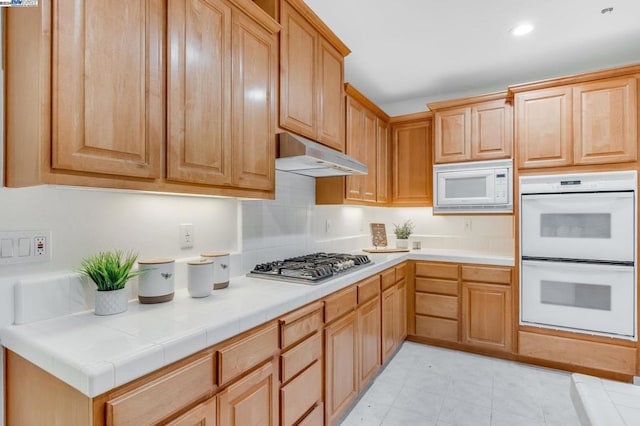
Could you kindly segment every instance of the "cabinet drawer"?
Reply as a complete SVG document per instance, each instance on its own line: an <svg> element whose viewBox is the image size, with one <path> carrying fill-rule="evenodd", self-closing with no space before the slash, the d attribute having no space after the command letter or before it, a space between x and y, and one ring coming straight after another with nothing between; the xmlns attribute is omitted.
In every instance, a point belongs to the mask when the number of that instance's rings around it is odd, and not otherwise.
<svg viewBox="0 0 640 426"><path fill-rule="evenodd" d="M406 277L407 264L403 263L395 267L395 276L396 282L397 282Z"/></svg>
<svg viewBox="0 0 640 426"><path fill-rule="evenodd" d="M416 262L416 277L425 277L440 278L456 280L458 279L458 265L452 264L441 263L421 262Z"/></svg>
<svg viewBox="0 0 640 426"><path fill-rule="evenodd" d="M231 380L271 357L278 349L278 326L274 323L266 328L259 330L244 338L220 350L219 351L219 371L220 385L226 384Z"/></svg>
<svg viewBox="0 0 640 426"><path fill-rule="evenodd" d="M387 270L386 270L381 273L381 286L383 291L392 286L396 283L396 268L391 268Z"/></svg>
<svg viewBox="0 0 640 426"><path fill-rule="evenodd" d="M313 410L304 417L296 426L324 426L324 407L323 403L318 403Z"/></svg>
<svg viewBox="0 0 640 426"><path fill-rule="evenodd" d="M107 402L106 407L107 425L129 425L154 424L203 397L213 390L215 385L215 360L213 353L209 352L201 357L176 370Z"/></svg>
<svg viewBox="0 0 640 426"><path fill-rule="evenodd" d="M564 337L524 332L519 332L518 339L519 354L526 356L569 364L632 375L635 371L636 363L635 348L568 338Z"/></svg>
<svg viewBox="0 0 640 426"><path fill-rule="evenodd" d="M415 307L416 314L429 315L453 319L458 319L458 298L456 297L423 293L416 293L415 302L416 306Z"/></svg>
<svg viewBox="0 0 640 426"><path fill-rule="evenodd" d="M281 355L281 366L282 382L285 383L316 360L322 358L322 344L321 333L317 333Z"/></svg>
<svg viewBox="0 0 640 426"><path fill-rule="evenodd" d="M281 389L281 397L282 415L281 424L287 426L292 425L306 413L317 402L321 400L322 396L322 372L321 361L318 360L306 370L303 373Z"/></svg>
<svg viewBox="0 0 640 426"><path fill-rule="evenodd" d="M508 267L500 267L468 266L464 265L462 268L462 280L467 281L482 282L504 284L511 284L512 280L512 269Z"/></svg>
<svg viewBox="0 0 640 426"><path fill-rule="evenodd" d="M415 290L421 292L425 292L434 293L457 296L459 293L458 285L458 281L448 280L435 279L431 278L415 278Z"/></svg>
<svg viewBox="0 0 640 426"><path fill-rule="evenodd" d="M358 304L361 304L369 300L374 298L380 294L380 275L375 275L375 276L362 281L357 284L358 300Z"/></svg>
<svg viewBox="0 0 640 426"><path fill-rule="evenodd" d="M457 342L458 340L458 321L446 319L421 316L416 316L416 335L435 339L452 341Z"/></svg>
<svg viewBox="0 0 640 426"><path fill-rule="evenodd" d="M280 319L281 341L281 348L285 349L299 341L311 335L322 328L323 324L323 302L317 302L292 313Z"/></svg>
<svg viewBox="0 0 640 426"><path fill-rule="evenodd" d="M355 285L348 288L328 297L325 301L325 323L328 323L340 317L344 314L354 309L357 304L357 290Z"/></svg>

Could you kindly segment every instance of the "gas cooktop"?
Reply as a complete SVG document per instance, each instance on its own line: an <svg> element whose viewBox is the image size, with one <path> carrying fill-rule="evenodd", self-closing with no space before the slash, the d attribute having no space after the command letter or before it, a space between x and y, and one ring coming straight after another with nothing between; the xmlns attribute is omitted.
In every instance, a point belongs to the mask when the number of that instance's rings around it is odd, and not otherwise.
<svg viewBox="0 0 640 426"><path fill-rule="evenodd" d="M254 268L247 276L274 280L308 284L317 284L323 281L344 273L353 271L372 263L368 256L364 255L357 255L334 253L323 253L321 252L288 259L259 264L254 267Z"/></svg>

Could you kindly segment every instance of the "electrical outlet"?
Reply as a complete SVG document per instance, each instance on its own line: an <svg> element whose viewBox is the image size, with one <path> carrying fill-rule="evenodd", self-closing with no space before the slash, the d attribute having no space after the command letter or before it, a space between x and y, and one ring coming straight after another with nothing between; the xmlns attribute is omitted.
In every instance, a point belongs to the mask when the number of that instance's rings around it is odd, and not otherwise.
<svg viewBox="0 0 640 426"><path fill-rule="evenodd" d="M180 247L184 249L188 248L192 248L194 245L194 234L193 225L189 223L184 224L179 224L179 239Z"/></svg>
<svg viewBox="0 0 640 426"><path fill-rule="evenodd" d="M464 231L467 232L471 232L472 230L472 219L470 218L465 218L464 221Z"/></svg>
<svg viewBox="0 0 640 426"><path fill-rule="evenodd" d="M45 256L47 252L47 240L45 236L37 236L35 237L34 238L34 256L38 257L43 256Z"/></svg>
<svg viewBox="0 0 640 426"><path fill-rule="evenodd" d="M326 218L325 225L325 233L330 233L332 225L332 224L331 220L327 219Z"/></svg>

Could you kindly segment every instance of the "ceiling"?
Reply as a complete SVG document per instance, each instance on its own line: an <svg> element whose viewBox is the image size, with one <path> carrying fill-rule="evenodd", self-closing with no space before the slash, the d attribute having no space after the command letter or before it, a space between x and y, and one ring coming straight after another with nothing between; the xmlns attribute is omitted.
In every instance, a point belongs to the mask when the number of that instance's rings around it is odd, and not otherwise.
<svg viewBox="0 0 640 426"><path fill-rule="evenodd" d="M508 85L640 62L640 0L444 0L304 0L353 52L345 60L345 79L391 115L425 110L427 102L488 93L506 89ZM533 33L519 37L512 36L508 30L523 22L535 25ZM613 13L602 14L601 9L613 6Z"/></svg>

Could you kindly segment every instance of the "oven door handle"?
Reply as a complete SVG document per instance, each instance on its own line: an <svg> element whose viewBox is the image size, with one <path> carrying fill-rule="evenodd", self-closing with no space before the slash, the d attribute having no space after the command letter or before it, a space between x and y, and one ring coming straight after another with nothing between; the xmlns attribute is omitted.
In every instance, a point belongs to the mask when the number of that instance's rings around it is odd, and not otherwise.
<svg viewBox="0 0 640 426"><path fill-rule="evenodd" d="M628 266L603 263L593 264L595 263L573 262L567 262L536 260L528 260L522 259L522 265L539 268L554 269L567 269L571 268L583 270L601 270L605 269L611 272L626 272L633 271L634 266L630 265Z"/></svg>

